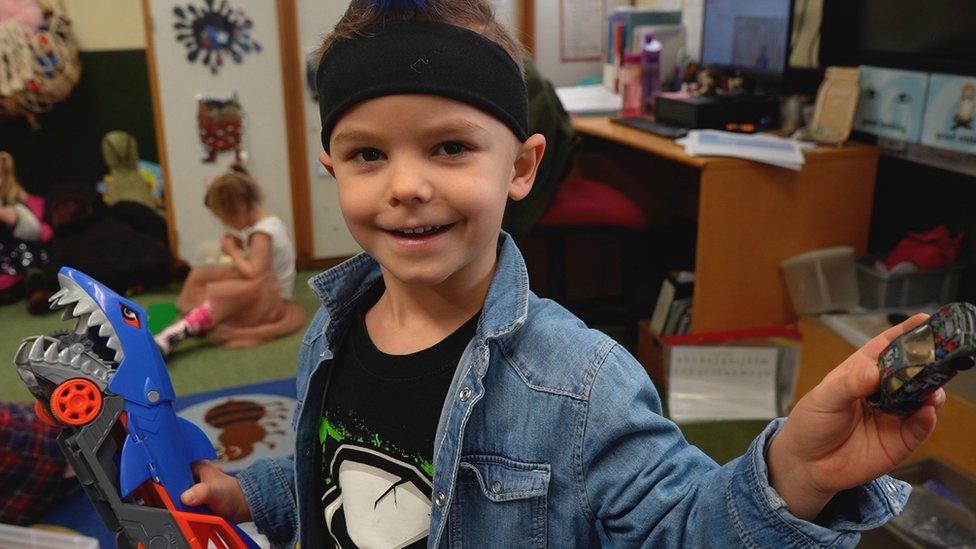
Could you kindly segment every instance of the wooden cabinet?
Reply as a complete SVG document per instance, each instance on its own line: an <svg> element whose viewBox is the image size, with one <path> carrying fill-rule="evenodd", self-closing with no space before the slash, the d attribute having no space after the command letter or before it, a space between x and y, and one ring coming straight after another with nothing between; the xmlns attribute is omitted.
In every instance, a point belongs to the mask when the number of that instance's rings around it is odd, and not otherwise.
<svg viewBox="0 0 976 549"><path fill-rule="evenodd" d="M678 164L697 184L697 202L692 213L697 220L696 277L691 330L697 332L789 324L797 321L778 264L787 257L813 249L843 245L853 246L857 255L866 251L879 149L854 143L840 148L824 147L806 152L806 163L800 172L732 158L687 156L682 147L665 138L612 123L608 117L573 117L573 127L587 138L607 141L644 154L648 168L642 176L658 185L668 185L663 179L677 172L665 164ZM640 161L628 164L629 171L641 171ZM687 185L688 178L674 178L675 185Z"/></svg>

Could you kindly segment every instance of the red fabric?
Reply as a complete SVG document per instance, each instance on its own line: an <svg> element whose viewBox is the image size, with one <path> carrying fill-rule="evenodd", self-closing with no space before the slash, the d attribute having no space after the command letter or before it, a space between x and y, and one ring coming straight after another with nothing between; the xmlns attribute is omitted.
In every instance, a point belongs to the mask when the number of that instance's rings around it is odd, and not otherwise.
<svg viewBox="0 0 976 549"><path fill-rule="evenodd" d="M19 275L14 275L3 273L0 276L0 291L5 291L17 284L21 278Z"/></svg>
<svg viewBox="0 0 976 549"><path fill-rule="evenodd" d="M53 234L53 230L44 220L44 212L45 200L43 197L32 195L28 195L26 202L27 207L32 211L40 222L41 226L41 235L40 239L41 243L49 241Z"/></svg>
<svg viewBox="0 0 976 549"><path fill-rule="evenodd" d="M77 485L76 479L63 477L68 463L57 445L56 437L60 429L48 425L37 419L32 406L24 404L0 403L0 523L6 523L22 525L34 522Z"/></svg>
<svg viewBox="0 0 976 549"><path fill-rule="evenodd" d="M639 230L645 229L647 225L646 215L635 202L619 191L603 183L584 179L568 179L561 182L553 202L537 224L541 227L559 227L595 225L620 227Z"/></svg>
<svg viewBox="0 0 976 549"><path fill-rule="evenodd" d="M927 232L911 233L901 241L886 259L886 266L890 269L899 263L906 262L912 263L920 270L932 270L945 268L954 265L961 247L963 234L961 231L954 239L945 224Z"/></svg>

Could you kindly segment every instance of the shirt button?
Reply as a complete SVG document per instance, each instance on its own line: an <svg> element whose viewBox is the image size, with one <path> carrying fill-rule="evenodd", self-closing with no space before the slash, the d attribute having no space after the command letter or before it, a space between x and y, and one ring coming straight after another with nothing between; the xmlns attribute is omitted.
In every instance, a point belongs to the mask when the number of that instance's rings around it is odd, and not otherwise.
<svg viewBox="0 0 976 549"><path fill-rule="evenodd" d="M440 491L436 494L435 499L435 505L438 507L442 507L445 505L446 499L446 495L441 491Z"/></svg>
<svg viewBox="0 0 976 549"><path fill-rule="evenodd" d="M500 481L494 481L491 485L490 489L492 493L497 494L501 493L502 489L502 485Z"/></svg>
<svg viewBox="0 0 976 549"><path fill-rule="evenodd" d="M470 397L472 392L470 388L466 386L460 390L459 394L459 398L461 402L467 401Z"/></svg>
<svg viewBox="0 0 976 549"><path fill-rule="evenodd" d="M309 457L311 454L311 450L310 448L306 448L303 452L304 456Z"/></svg>

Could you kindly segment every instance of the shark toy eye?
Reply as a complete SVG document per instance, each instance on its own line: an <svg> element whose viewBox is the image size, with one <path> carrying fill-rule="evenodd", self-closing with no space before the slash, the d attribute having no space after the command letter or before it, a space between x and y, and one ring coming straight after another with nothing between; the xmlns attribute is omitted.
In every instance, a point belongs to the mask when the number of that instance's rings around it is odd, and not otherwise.
<svg viewBox="0 0 976 549"><path fill-rule="evenodd" d="M137 313L125 305L121 305L121 311L124 322L128 325L134 328L139 329L141 326L140 320Z"/></svg>

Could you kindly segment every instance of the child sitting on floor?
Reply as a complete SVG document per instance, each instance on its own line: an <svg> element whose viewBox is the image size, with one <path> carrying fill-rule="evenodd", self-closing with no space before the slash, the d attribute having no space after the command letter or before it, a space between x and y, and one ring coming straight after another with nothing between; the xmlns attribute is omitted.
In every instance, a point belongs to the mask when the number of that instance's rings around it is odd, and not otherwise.
<svg viewBox="0 0 976 549"><path fill-rule="evenodd" d="M25 278L34 278L48 262L48 252L40 244L42 237L42 224L27 204L28 194L16 177L15 164L11 154L0 150L0 303L12 302L34 289L33 285L27 285Z"/></svg>
<svg viewBox="0 0 976 549"><path fill-rule="evenodd" d="M285 224L277 216L266 213L261 203L261 193L258 185L242 165L234 164L227 173L217 178L210 186L205 197L205 204L225 226L236 231L238 235L226 234L221 238L221 249L233 260L233 266L212 266L197 268L191 271L178 298L177 307L186 316L157 334L156 341L165 356L189 336L206 336L213 342L229 347L244 347L256 345L294 332L303 326L306 316L304 309L290 300L295 276L295 252Z"/></svg>

